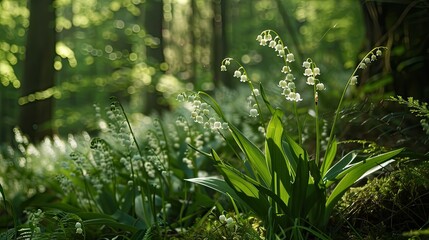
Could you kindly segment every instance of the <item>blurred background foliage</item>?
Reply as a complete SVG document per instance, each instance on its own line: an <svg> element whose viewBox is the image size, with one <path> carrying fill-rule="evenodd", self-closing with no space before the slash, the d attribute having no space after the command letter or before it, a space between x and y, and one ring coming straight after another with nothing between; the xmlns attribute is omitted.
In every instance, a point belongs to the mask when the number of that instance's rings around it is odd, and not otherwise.
<svg viewBox="0 0 429 240"><path fill-rule="evenodd" d="M429 21L427 14L428 3L424 1L370 1L348 0L337 1L265 0L52 0L0 0L0 142L9 142L13 137L13 127L18 126L33 140L40 140L46 135L75 133L84 130L90 131L98 129L93 104L107 105L110 96L117 96L131 114L131 119L141 119L145 116L162 113L175 107L175 98L178 92L190 90L212 91L222 86L237 88L238 81L232 78L230 73L221 73L219 66L223 57L234 57L249 67L251 80L272 82L273 86L280 80L282 64L268 48L260 48L255 40L257 35L264 29L272 29L280 33L296 57L295 73L299 75L302 61L310 56L322 70L322 79L329 90L320 97L330 104L334 103L361 54L377 45L387 45L391 50L392 63L388 60L371 70L382 73L373 78L363 77L359 81L369 83L364 87L358 86L359 92L354 95L364 99L371 96L379 99L408 87L407 82L394 80L399 78L410 79L415 75L420 77L412 87L420 91L416 97L424 100L428 89L427 77L428 53L428 35L425 26ZM53 30L55 34L55 55L46 70L54 72L52 86L31 91L23 90L23 86L31 86L47 79L25 70L25 66L32 65L29 56L36 54L25 49L34 41L39 41L39 47L51 44L28 34L30 26L38 26ZM43 4L54 11L56 17L43 26L42 20L30 21L32 5ZM38 122L22 112L39 111L43 119ZM35 105L48 100L53 102L40 110ZM416 91L399 91L405 95L415 95ZM42 125L52 131L40 131ZM32 58L43 60L45 56L37 56ZM297 80L298 84L305 84L304 80Z"/></svg>

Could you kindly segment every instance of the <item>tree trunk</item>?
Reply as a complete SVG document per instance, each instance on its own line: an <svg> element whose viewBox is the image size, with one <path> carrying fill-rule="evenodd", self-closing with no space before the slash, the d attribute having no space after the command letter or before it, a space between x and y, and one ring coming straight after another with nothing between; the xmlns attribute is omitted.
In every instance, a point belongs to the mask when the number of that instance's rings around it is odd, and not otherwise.
<svg viewBox="0 0 429 240"><path fill-rule="evenodd" d="M226 18L226 3L220 0L213 0L213 61L213 70L214 84L219 87L220 83L232 89L234 81L227 77L223 74L221 74L220 69L221 62L225 57L227 46L225 26Z"/></svg>
<svg viewBox="0 0 429 240"><path fill-rule="evenodd" d="M164 101L162 94L156 90L156 86L161 73L165 71L160 65L165 63L165 60L163 50L164 50L163 39L162 30L163 32L163 0L154 0L144 3L146 4L144 25L146 30L149 35L151 35L156 42L146 47L146 56L149 63L157 66L157 74L154 75L152 79L152 84L148 86L145 92L146 96L146 106L144 106L143 113L148 114L155 112L160 113L167 108L167 104Z"/></svg>
<svg viewBox="0 0 429 240"><path fill-rule="evenodd" d="M41 141L44 137L53 135L53 125L52 121L53 113L53 98L45 98L36 93L54 87L54 70L53 65L55 54L55 45L56 41L55 26L55 11L53 5L54 0L29 0L30 8L30 25L28 30L23 81L22 88L22 96L27 97L28 102L20 107L20 118L19 125L23 133L27 135L31 141Z"/></svg>

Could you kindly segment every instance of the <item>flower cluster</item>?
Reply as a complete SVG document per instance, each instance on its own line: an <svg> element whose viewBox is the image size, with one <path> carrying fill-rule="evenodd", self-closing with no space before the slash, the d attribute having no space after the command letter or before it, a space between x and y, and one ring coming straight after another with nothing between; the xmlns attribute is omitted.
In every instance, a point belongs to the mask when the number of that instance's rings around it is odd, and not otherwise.
<svg viewBox="0 0 429 240"><path fill-rule="evenodd" d="M232 217L228 217L228 218L223 214L222 213L219 217L219 221L223 224L225 224L225 226L229 228L234 226L235 221L234 221Z"/></svg>
<svg viewBox="0 0 429 240"><path fill-rule="evenodd" d="M295 61L295 57L284 44L283 42L277 33L271 30L266 30L257 36L256 40L259 41L260 45L265 46L272 48L276 51L278 56L284 59L285 64L280 71L285 74L284 79L280 80L278 85L282 90L282 95L284 95L287 100L297 102L302 101L301 95L296 91L296 87L294 82L295 78L292 73L292 69L288 64ZM271 33L276 35L273 39Z"/></svg>
<svg viewBox="0 0 429 240"><path fill-rule="evenodd" d="M249 80L247 74L245 70L241 65L237 70L234 71L233 77L241 79L240 80L240 82L248 82ZM227 66L229 66L231 64L232 58L225 58L222 62L221 67L221 71L227 71Z"/></svg>
<svg viewBox="0 0 429 240"><path fill-rule="evenodd" d="M240 65L240 66L236 71L235 69L234 73L233 77L239 78L241 83L242 82L247 82L250 86L252 90L251 94L248 99L249 101L249 116L252 117L258 117L259 115L258 107L256 102L256 97L260 95L259 90L254 88L247 75L247 73L244 67L238 62L236 63ZM234 59L232 58L225 58L222 62L221 67L221 71L227 71L227 66L229 66Z"/></svg>
<svg viewBox="0 0 429 240"><path fill-rule="evenodd" d="M178 95L177 100L180 101L185 101L185 98L192 105L192 109L191 116L194 121L195 122L200 124L204 126L205 129L211 129L212 131L216 131L224 129L228 129L228 123L219 121L219 119L217 119L210 114L210 106L206 103L201 101L200 97L198 95L194 94L188 96L184 93L182 93Z"/></svg>
<svg viewBox="0 0 429 240"><path fill-rule="evenodd" d="M380 57L382 56L382 50L385 48L381 47L379 47L372 50L372 51L367 54L359 64L358 67L358 69L366 69L368 65L375 61ZM353 75L350 79L350 85L355 85L359 82L357 80L358 76L357 75Z"/></svg>
<svg viewBox="0 0 429 240"><path fill-rule="evenodd" d="M305 69L303 75L307 77L306 84L312 86L314 86L315 98L316 104L318 100L318 91L326 90L325 89L325 87L323 83L317 78L316 77L320 74L320 70L316 65L311 59L308 59L303 62L302 67L306 68Z"/></svg>
<svg viewBox="0 0 429 240"><path fill-rule="evenodd" d="M76 222L75 226L76 230L76 234L83 234L82 224L80 222Z"/></svg>

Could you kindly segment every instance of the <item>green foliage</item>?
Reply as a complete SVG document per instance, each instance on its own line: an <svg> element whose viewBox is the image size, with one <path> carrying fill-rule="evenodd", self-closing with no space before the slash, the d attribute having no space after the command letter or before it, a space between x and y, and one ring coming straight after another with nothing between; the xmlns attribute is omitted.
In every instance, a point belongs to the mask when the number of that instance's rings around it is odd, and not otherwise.
<svg viewBox="0 0 429 240"><path fill-rule="evenodd" d="M418 238L424 239L424 231L427 227L428 221L428 206L427 202L429 186L429 174L428 161L416 161L414 158L409 160L399 162L393 171L386 172L379 177L371 179L363 186L352 188L341 200L335 213L337 221L333 225L333 233L340 238L345 235L349 236L356 235L351 232L358 232L362 239L407 239L401 234L406 230L405 236L410 237L414 236ZM423 231L410 231L410 229L420 229ZM354 231L349 227L354 226Z"/></svg>
<svg viewBox="0 0 429 240"><path fill-rule="evenodd" d="M11 237L18 230L26 234L33 234L34 230L28 228L28 217L20 214L26 209L40 208L45 212L55 211L79 217L83 232L87 239L118 236L126 238L139 239L151 235L156 239L164 239L170 235L170 229L187 227L194 218L202 214L213 205L213 199L202 189L189 186L183 179L198 176L204 169L204 161L198 152L186 148L187 143L192 143L197 151L201 151L201 141L213 141L209 134L204 137L183 117L171 124L166 125L155 119L146 119L146 124L141 124L135 129L131 128L131 124L124 110L117 100L113 99L111 104L104 113L96 106L96 114L99 118L101 134L97 137L91 137L86 133L81 137L69 136L68 141L55 137L53 141L48 139L36 146L32 144L16 128L15 132L17 151L11 147L3 150L0 159L6 167L1 169L2 194L8 192L12 203L5 201L8 206L4 213L11 213L10 216L3 214L3 206L0 214L6 221L0 226L5 235ZM40 237L56 234L61 235L61 225L52 225L48 228L43 228ZM9 224L14 216L18 219L14 226ZM48 220L53 216L44 214ZM136 136L145 136L141 140Z"/></svg>
<svg viewBox="0 0 429 240"><path fill-rule="evenodd" d="M425 102L421 102L418 100L412 98L414 97L408 97L406 101L402 96L398 96L396 97L391 97L390 100L396 102L400 104L405 105L409 108L411 113L412 113L416 116L421 117L420 123L422 127L426 134L427 135L429 136L429 110L427 106L428 104Z"/></svg>
<svg viewBox="0 0 429 240"><path fill-rule="evenodd" d="M263 239L263 234L264 230L261 224L260 220L246 214L240 214L222 211L214 207L213 209L199 219L197 219L197 223L190 229L179 237L177 239L213 240L222 239L233 239L256 240Z"/></svg>
<svg viewBox="0 0 429 240"><path fill-rule="evenodd" d="M324 239L329 239L322 234L326 228L334 207L346 191L359 180L368 174L393 162L393 158L400 153L402 149L395 150L380 154L370 156L358 155L357 150L345 155L334 163L337 149L337 143L333 135L334 129L345 91L350 84L355 84L356 78L355 73L359 68L363 68L370 63L369 56L374 60L376 51L378 57L381 53L381 48L376 48L366 55L347 82L344 92L339 102L337 113L334 118L330 139L327 145L326 156L323 160L319 158L320 145L316 148L315 159L310 159L307 151L303 149L301 142L301 131L297 130L299 142L294 141L292 137L284 131L283 111L273 108L262 87L258 89L269 112L269 121L264 130L265 136L263 152L255 144L243 135L239 129L229 122L218 103L206 93L199 93L197 97L191 97L195 107L193 114L195 121L203 123L204 116L210 119L206 111L200 112L201 101L210 105L217 115L226 125L233 138L225 137L221 131L226 128L216 127L214 121L212 128L220 133L230 147L237 146L241 153L234 156L243 162L246 167L243 172L235 168L228 159L224 159L212 148L211 156L223 176L223 180L210 177L187 180L204 185L222 193L227 193L237 201L245 203L263 222L269 238L282 231L294 239L303 239L309 234ZM286 90L286 99L295 102L302 101L292 80L288 62L294 61L289 49L287 54L282 51L284 44L275 31L275 38L271 39L270 30L266 30L258 38L262 45L270 44L284 60L285 66L283 70L286 75L287 87L280 81L279 86ZM249 85L254 109L250 109L250 116L258 117L263 125L268 116L261 116L259 101L252 82L248 79L247 72L240 63L238 68L233 75ZM319 128L318 121L318 91L324 90L324 86L316 79L307 79L308 85L314 85L316 116L316 128ZM320 71L308 60L302 65L307 67L305 75L312 76L307 71L311 67L313 74ZM225 70L233 59L228 58L223 61L221 70ZM296 116L298 130L300 126L297 113ZM320 137L316 136L316 141L320 141ZM321 133L316 129L316 135ZM332 189L328 188L335 183Z"/></svg>

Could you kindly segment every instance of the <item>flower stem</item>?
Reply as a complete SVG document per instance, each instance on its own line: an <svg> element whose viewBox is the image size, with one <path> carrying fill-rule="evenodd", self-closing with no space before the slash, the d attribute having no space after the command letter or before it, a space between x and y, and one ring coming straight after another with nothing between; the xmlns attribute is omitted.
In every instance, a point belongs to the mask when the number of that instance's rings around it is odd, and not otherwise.
<svg viewBox="0 0 429 240"><path fill-rule="evenodd" d="M332 143L334 136L335 128L339 115L342 105L346 92L351 82L351 80L356 73L359 69L359 66L363 63L364 63L365 58L367 58L371 55L376 51L382 49L388 49L385 47L375 47L364 56L351 75L348 80L345 86L340 99L336 110L335 113L332 125L330 132L326 150L325 152L324 159L326 159L327 153L328 153ZM324 170L325 165L324 167L325 162L323 162L322 166Z"/></svg>
<svg viewBox="0 0 429 240"><path fill-rule="evenodd" d="M316 149L315 160L316 164L319 164L320 162L320 141L321 137L320 130L319 117L318 100L316 94L317 94L316 89L314 90L315 94L315 119L316 137Z"/></svg>

